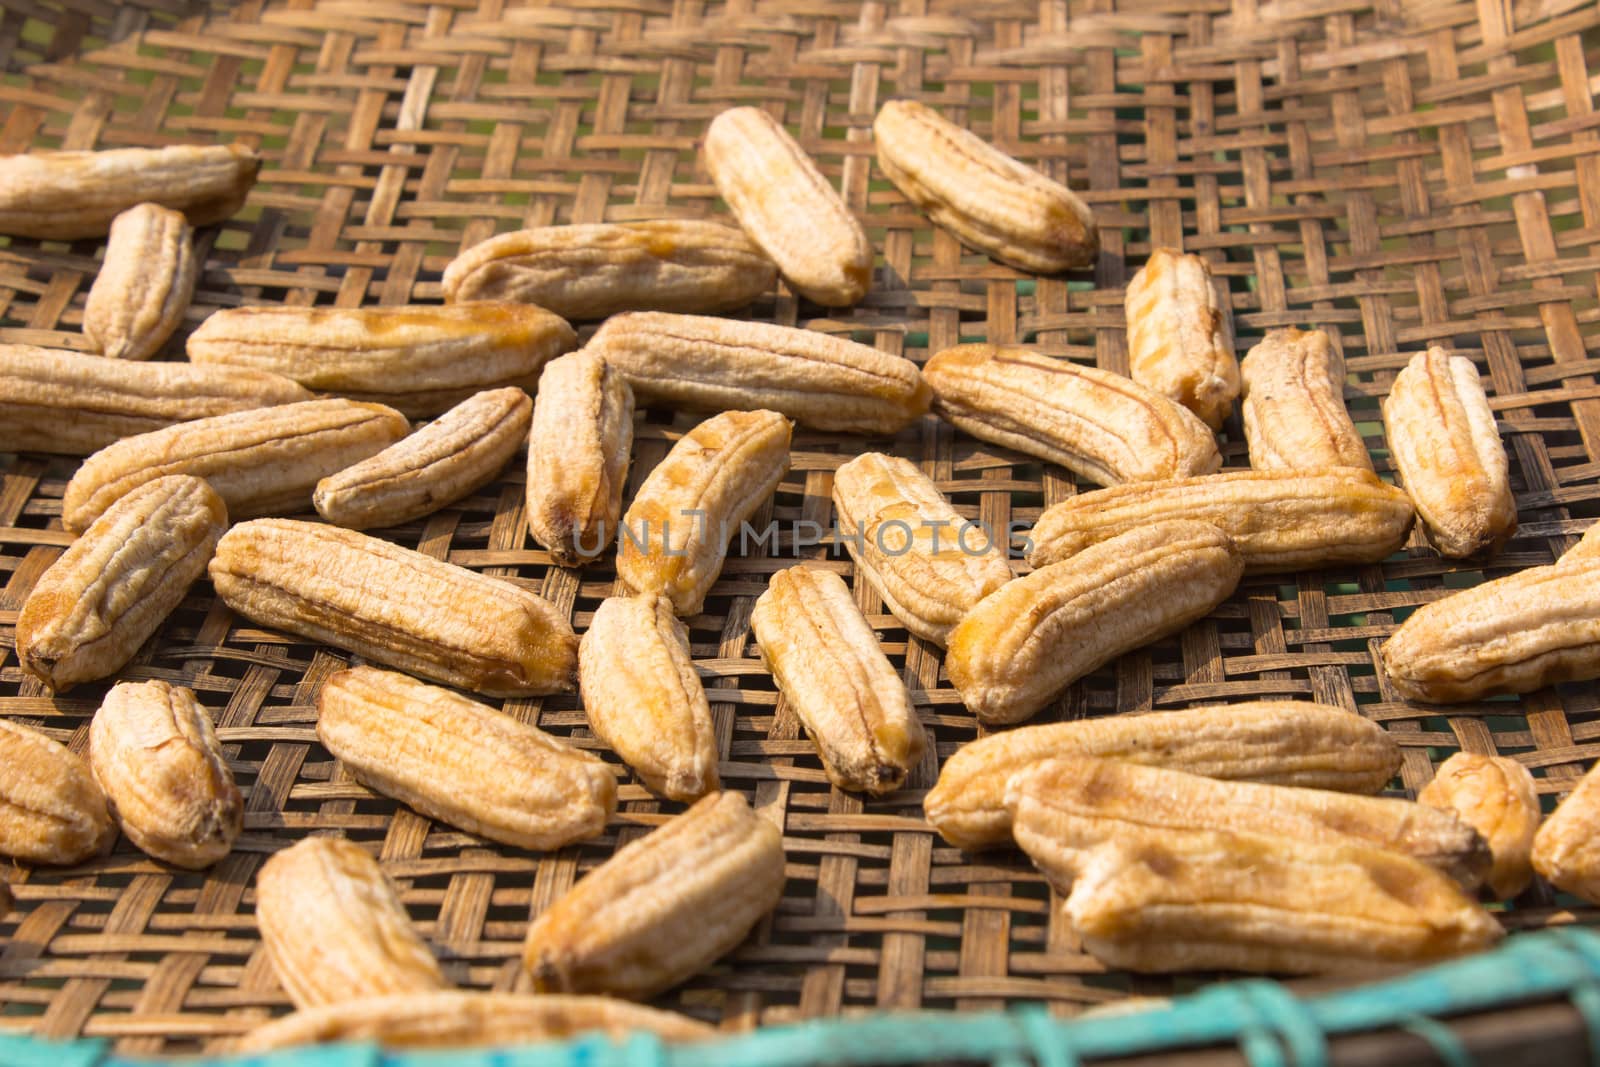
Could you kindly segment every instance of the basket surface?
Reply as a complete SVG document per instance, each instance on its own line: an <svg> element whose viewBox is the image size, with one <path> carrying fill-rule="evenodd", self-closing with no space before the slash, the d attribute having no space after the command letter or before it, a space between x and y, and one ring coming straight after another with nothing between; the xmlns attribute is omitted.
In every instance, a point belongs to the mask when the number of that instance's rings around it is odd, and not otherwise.
<svg viewBox="0 0 1600 1067"><path fill-rule="evenodd" d="M1412 353L1433 342L1474 358L1484 375L1510 454L1522 530L1485 569L1445 563L1419 537L1386 564L1251 580L1205 621L1095 673L1035 720L1291 696L1343 705L1386 725L1406 748L1399 788L1412 796L1456 749L1513 755L1533 769L1548 805L1592 760L1600 686L1580 685L1445 710L1404 703L1374 675L1375 648L1412 608L1467 584L1552 560L1600 513L1600 367L1596 269L1600 264L1600 8L1578 2L1117 2L602 2L258 0L177 17L177 6L8 5L0 36L1 152L219 141L258 146L268 165L242 213L202 238L208 263L183 335L215 308L255 303L362 305L438 301L440 271L461 248L522 225L724 215L694 150L708 120L727 105L758 103L783 119L867 223L879 255L874 292L853 311L823 312L780 289L750 307L750 317L842 334L918 360L961 341L1015 342L1125 372L1122 286L1154 246L1201 252L1228 285L1239 352L1279 325L1320 326L1334 336L1352 373L1348 404L1387 473L1377 402ZM931 418L894 440L797 432L791 472L755 525L778 522L779 540L739 544L692 631L693 654L713 697L725 783L783 819L790 877L782 906L734 956L659 1001L734 1030L876 1008L980 1010L1042 1000L1064 1015L1131 994L1170 994L1202 983L1111 974L1080 950L1043 881L1017 852L967 855L945 845L920 818L942 759L981 732L941 675L939 650L906 634L834 545L805 543L808 523L829 526L831 471L862 450L892 450L921 464L964 514L1003 529L1084 488L1059 470L980 443ZM613 850L675 812L626 777L618 816L603 838L547 855L495 846L431 822L357 785L315 741L315 693L345 657L234 618L203 581L121 676L182 682L211 709L249 806L236 851L207 874L185 874L150 861L123 840L105 861L66 871L10 869L20 907L0 924L0 1026L47 1037L106 1036L120 1054L200 1052L288 1007L254 932L254 874L269 853L312 832L339 832L377 852L452 980L465 987L513 989L526 923ZM801 557L848 576L937 742L901 792L874 801L830 789L812 745L755 657L748 616L769 575ZM878 104L893 97L917 97L1084 193L1102 224L1103 252L1094 270L1034 280L967 250L909 206L875 166L869 128ZM465 503L385 537L549 595L581 629L615 584L611 568L557 569L524 531L519 463ZM99 243L0 242L0 341L74 348ZM0 635L63 545L59 501L72 461L0 454ZM54 697L22 672L0 637L0 711L81 749L104 684ZM510 713L597 751L576 696L504 702ZM639 428L629 495L695 416L653 410ZM1538 886L1503 913L1513 930L1600 919ZM1236 415L1224 432L1226 466L1247 465Z"/></svg>

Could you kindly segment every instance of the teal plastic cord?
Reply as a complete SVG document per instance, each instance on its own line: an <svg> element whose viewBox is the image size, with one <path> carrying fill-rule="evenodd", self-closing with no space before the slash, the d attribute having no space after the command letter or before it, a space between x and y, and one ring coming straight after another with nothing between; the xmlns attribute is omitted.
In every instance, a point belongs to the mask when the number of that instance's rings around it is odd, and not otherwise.
<svg viewBox="0 0 1600 1067"><path fill-rule="evenodd" d="M1466 1047L1450 1028L1439 1021L1423 1016L1413 1016L1398 1023L1398 1028L1411 1033L1428 1043L1436 1056L1448 1067L1475 1067L1475 1062Z"/></svg>

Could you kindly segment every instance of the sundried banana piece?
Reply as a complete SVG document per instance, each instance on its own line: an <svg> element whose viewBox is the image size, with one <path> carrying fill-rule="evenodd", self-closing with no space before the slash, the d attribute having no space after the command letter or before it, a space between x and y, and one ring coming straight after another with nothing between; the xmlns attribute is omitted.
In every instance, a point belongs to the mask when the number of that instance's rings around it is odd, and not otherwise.
<svg viewBox="0 0 1600 1067"><path fill-rule="evenodd" d="M620 1042L639 1033L651 1033L669 1042L703 1040L715 1036L714 1028L683 1015L605 997L549 994L538 995L453 990L362 998L295 1012L257 1027L236 1044L236 1053L258 1053L320 1043L372 1042L386 1049L430 1049L455 1050L516 1047L542 1042L563 1041L596 1031Z"/></svg>
<svg viewBox="0 0 1600 1067"><path fill-rule="evenodd" d="M858 570L909 632L943 647L953 627L969 609L1013 577L1006 561L1007 546L994 539L989 531L961 516L926 475L910 461L881 453L866 453L842 465L835 473L832 495L840 537Z"/></svg>
<svg viewBox="0 0 1600 1067"><path fill-rule="evenodd" d="M1600 678L1600 557L1564 558L1556 564L1532 568L1453 593L1440 600L1421 605L1381 647L1382 664L1395 688L1408 699L1436 703L1467 701L1495 693L1523 693L1559 682Z"/></svg>
<svg viewBox="0 0 1600 1067"><path fill-rule="evenodd" d="M155 680L138 683L124 682L113 686L90 722L90 767L108 799L113 816L124 833L139 849L156 858L183 868L202 869L227 856L243 825L243 799L224 757L209 714L190 689Z"/></svg>
<svg viewBox="0 0 1600 1067"><path fill-rule="evenodd" d="M752 611L751 624L763 661L817 747L830 781L839 788L881 794L898 789L922 756L927 740L904 682L882 651L873 632L842 579L834 573L797 566L775 573Z"/></svg>
<svg viewBox="0 0 1600 1067"><path fill-rule="evenodd" d="M674 616L671 602L665 596L649 593L636 597L610 597L601 604L579 646L579 684L586 716L593 732L623 759L651 791L674 800L690 802L719 789L717 740L708 700L691 658L687 628Z"/></svg>
<svg viewBox="0 0 1600 1067"><path fill-rule="evenodd" d="M552 360L541 374L529 432L525 507L529 531L559 566L574 567L597 560L617 540L622 497L629 465L633 435L634 396L621 373L588 348Z"/></svg>
<svg viewBox="0 0 1600 1067"><path fill-rule="evenodd" d="M193 248L193 231L180 212L147 202L124 211L113 221L103 263L88 295L83 318L83 334L93 350L107 357L143 360L157 354L179 324L190 303L200 267Z"/></svg>
<svg viewBox="0 0 1600 1067"><path fill-rule="evenodd" d="M0 449L84 456L129 437L185 421L312 399L312 393L287 378L257 371L166 362L131 362L23 345L0 345Z"/></svg>
<svg viewBox="0 0 1600 1067"><path fill-rule="evenodd" d="M431 993L449 988L434 957L413 926L393 886L371 854L343 838L319 836L305 839L273 855L261 868L256 882L256 920L265 950L283 987L297 1008L306 1009L380 995Z"/></svg>
<svg viewBox="0 0 1600 1067"><path fill-rule="evenodd" d="M991 734L961 747L942 765L937 783L924 800L925 816L947 842L971 850L1010 842L1011 820L1005 806L1005 791L1012 776L1045 760L1074 754L1175 769L1206 777L1363 794L1380 792L1400 769L1401 752L1393 737L1379 725L1342 708L1302 701L1274 701L1196 707L1156 713L1119 715L1030 726Z"/></svg>
<svg viewBox="0 0 1600 1067"><path fill-rule="evenodd" d="M183 145L156 149L134 148L97 151L66 151L19 154L0 159L0 233L45 239L74 239L106 235L117 214L147 201L184 212L193 227L225 221L239 210L255 181L263 161L254 151L239 145Z"/></svg>
<svg viewBox="0 0 1600 1067"><path fill-rule="evenodd" d="M85 760L40 732L6 719L0 719L0 853L23 862L64 866L76 864L108 851L117 833L105 797Z"/></svg>
<svg viewBox="0 0 1600 1067"><path fill-rule="evenodd" d="M776 411L727 412L702 422L683 436L645 480L624 517L617 567L617 576L635 592L664 594L679 615L697 614L723 566L729 540L771 494L788 469L791 423Z"/></svg>
<svg viewBox="0 0 1600 1067"><path fill-rule="evenodd" d="M489 577L361 533L304 521L265 519L237 524L221 539L208 570L217 594L229 608L252 620L359 654L367 659L452 686L493 696L529 696L571 690L576 669L577 639L567 618L550 602L512 583Z"/></svg>
<svg viewBox="0 0 1600 1067"><path fill-rule="evenodd" d="M927 412L930 394L914 362L865 345L813 331L772 324L705 317L641 312L615 316L602 325L588 346L611 365L621 370L640 399L705 410L774 410L790 416L803 425L820 430L882 434L897 433Z"/></svg>
<svg viewBox="0 0 1600 1067"><path fill-rule="evenodd" d="M1445 557L1464 558L1496 551L1517 528L1516 506L1510 489L1507 457L1477 371L1471 361L1435 347L1416 355L1396 378L1382 407L1388 443L1405 489L1413 500L1434 546Z"/></svg>
<svg viewBox="0 0 1600 1067"><path fill-rule="evenodd" d="M1222 970L1264 973L1360 974L1395 964L1418 964L1489 948L1504 935L1500 924L1447 876L1409 857L1358 843L1317 843L1270 835L1214 831L1132 835L1088 850L1064 905L1065 914L1087 951L1110 968L1149 973Z"/></svg>
<svg viewBox="0 0 1600 1067"><path fill-rule="evenodd" d="M222 498L232 519L307 510L318 480L375 454L405 436L410 426L400 413L381 405L328 398L189 421L119 441L88 458L69 481L62 502L62 522L68 530L83 531L118 500L147 482L169 475L189 475L205 479Z"/></svg>
<svg viewBox="0 0 1600 1067"><path fill-rule="evenodd" d="M493 302L475 302L441 306L314 308L278 305L227 309L211 314L187 340L188 356L196 364L233 366L268 371L294 379L310 389L392 406L413 419L437 415L482 390L514 385L531 392L545 363L577 346L576 334L564 319L536 306Z"/></svg>
<svg viewBox="0 0 1600 1067"><path fill-rule="evenodd" d="M383 794L398 799L424 815L491 840L532 850L550 850L599 834L616 808L616 777L602 760L497 710L457 694L390 671L359 667L334 673L323 685L318 696L317 734L324 747L351 770L358 781Z"/></svg>
<svg viewBox="0 0 1600 1067"><path fill-rule="evenodd" d="M1241 388L1239 367L1213 286L1210 269L1203 257L1159 247L1128 284L1125 299L1131 379L1184 405L1215 431L1226 419Z"/></svg>
<svg viewBox="0 0 1600 1067"><path fill-rule="evenodd" d="M90 526L36 582L18 615L15 646L21 667L59 693L76 684L107 677L125 665L181 601L196 578L202 575L229 520L224 502L203 479L176 474L146 483L118 500Z"/></svg>
<svg viewBox="0 0 1600 1067"><path fill-rule="evenodd" d="M907 198L963 241L1001 261L1029 272L1051 273L1092 264L1099 253L1099 231L1090 208L1065 185L1049 179L917 101L893 100L882 105L873 125L878 161L884 172Z"/></svg>
<svg viewBox="0 0 1600 1067"><path fill-rule="evenodd" d="M1296 571L1316 567L1381 561L1402 548L1415 515L1408 494L1383 482L1373 472L1348 466L1315 470L1230 470L1191 478L1129 483L1073 496L1045 510L1029 534L1031 565L1039 567L1064 560L1093 544L1154 522L1183 518L1212 523L1232 538L1250 572Z"/></svg>
<svg viewBox="0 0 1600 1067"><path fill-rule="evenodd" d="M1012 775L1005 790L1017 842L1044 872L1065 885L1083 851L1105 842L1146 835L1218 830L1278 836L1311 843L1334 843L1348 839L1412 857L1444 873L1469 890L1480 885L1491 866L1489 846L1476 830L1448 811L1400 799L1209 778L1173 769L1070 754L1042 761Z"/></svg>
<svg viewBox="0 0 1600 1067"><path fill-rule="evenodd" d="M1523 765L1512 759L1463 752L1454 754L1440 766L1434 779L1418 793L1417 802L1453 812L1484 836L1494 860L1486 882L1497 898L1510 899L1523 892L1532 878L1531 851L1540 820L1540 807L1532 776Z"/></svg>
<svg viewBox="0 0 1600 1067"><path fill-rule="evenodd" d="M498 235L469 248L448 265L441 281L446 298L451 303L479 300L509 301L539 305L569 320L595 320L625 311L648 310L686 313L716 313L743 307L773 287L777 268L739 229L701 220L659 220L543 227Z"/></svg>
<svg viewBox="0 0 1600 1067"><path fill-rule="evenodd" d="M1552 886L1575 895L1591 903L1600 903L1600 773L1597 765L1589 770L1538 829L1534 838L1531 856L1532 867Z"/></svg>
<svg viewBox="0 0 1600 1067"><path fill-rule="evenodd" d="M970 344L941 351L924 366L924 378L934 394L934 412L975 437L1056 463L1103 486L1127 481L1181 478L1216 471L1222 462L1214 436L1200 419L1183 406L1121 375L1056 359L1020 347Z"/></svg>
<svg viewBox="0 0 1600 1067"><path fill-rule="evenodd" d="M1585 530L1579 541L1572 546L1555 561L1558 565L1577 562L1591 558L1600 557L1600 523L1595 523Z"/></svg>
<svg viewBox="0 0 1600 1067"><path fill-rule="evenodd" d="M1005 585L973 608L951 632L945 664L949 679L970 711L985 723L1019 722L1032 716L1070 684L1122 654L1179 631L1210 612L1233 592L1243 572L1243 560L1229 538L1213 525L1175 520L1124 533Z"/></svg>
<svg viewBox="0 0 1600 1067"><path fill-rule="evenodd" d="M523 960L539 993L602 993L643 1000L685 981L734 948L781 899L785 877L781 833L775 825L751 810L741 794L724 792L708 795L661 827L623 847L530 924Z"/></svg>
<svg viewBox="0 0 1600 1067"><path fill-rule="evenodd" d="M860 302L871 286L873 249L862 226L813 161L773 117L759 108L747 106L724 110L709 125L703 145L703 159L714 184L747 235L771 258L790 285L804 297L832 308Z"/></svg>
<svg viewBox="0 0 1600 1067"><path fill-rule="evenodd" d="M508 387L476 394L390 447L352 466L320 479L312 495L313 506L328 522L356 529L396 526L432 513L464 498L496 477L526 439L533 403L521 388Z"/></svg>
<svg viewBox="0 0 1600 1067"><path fill-rule="evenodd" d="M1246 356L1240 366L1244 393L1242 415L1251 464L1254 469L1311 469L1345 466L1373 469L1366 445L1351 419L1343 398L1345 364L1324 331L1288 328L1270 331Z"/></svg>

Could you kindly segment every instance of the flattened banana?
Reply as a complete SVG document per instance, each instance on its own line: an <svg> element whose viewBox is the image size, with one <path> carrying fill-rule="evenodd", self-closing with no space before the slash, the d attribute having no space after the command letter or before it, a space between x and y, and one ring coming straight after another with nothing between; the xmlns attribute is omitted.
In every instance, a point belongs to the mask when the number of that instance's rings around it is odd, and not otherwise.
<svg viewBox="0 0 1600 1067"><path fill-rule="evenodd" d="M1131 379L1180 403L1200 417L1213 430L1221 427L1241 389L1240 371L1212 283L1211 272L1204 258L1158 247L1128 285L1125 298Z"/></svg>
<svg viewBox="0 0 1600 1067"><path fill-rule="evenodd" d="M193 247L193 231L181 213L147 202L121 213L112 223L104 259L87 298L83 318L83 334L93 350L109 358L143 360L157 354L180 323L190 303L200 269Z"/></svg>
<svg viewBox="0 0 1600 1067"><path fill-rule="evenodd" d="M1343 466L1373 469L1366 445L1348 413L1343 394L1346 374L1343 360L1323 331L1288 328L1270 331L1246 356L1241 365L1243 392L1242 416L1252 467L1259 470L1286 469L1314 469Z"/></svg>

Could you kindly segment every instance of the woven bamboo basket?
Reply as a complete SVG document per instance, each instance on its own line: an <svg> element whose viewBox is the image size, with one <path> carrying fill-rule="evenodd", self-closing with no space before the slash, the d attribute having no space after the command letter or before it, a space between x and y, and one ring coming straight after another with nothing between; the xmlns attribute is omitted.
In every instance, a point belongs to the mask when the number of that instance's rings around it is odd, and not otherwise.
<svg viewBox="0 0 1600 1067"><path fill-rule="evenodd" d="M780 287L742 314L850 337L917 360L962 341L1014 342L1125 373L1124 284L1154 246L1200 252L1227 286L1239 352L1276 326L1319 326L1332 334L1352 373L1346 397L1382 474L1390 472L1377 405L1410 354L1436 343L1472 358L1482 372L1509 452L1521 531L1486 567L1443 562L1419 535L1384 564L1248 580L1208 618L1077 683L1036 721L1260 698L1314 699L1348 707L1391 730L1406 754L1393 794L1413 796L1455 750L1511 755L1533 770L1547 810L1600 753L1600 688L1590 683L1444 709L1405 703L1375 671L1376 647L1411 610L1451 590L1553 560L1600 514L1600 114L1600 8L1578 0L1001 0L997 1L706 0L262 0L208 5L171 0L8 0L0 17L0 152L237 141L261 150L268 164L242 212L201 236L206 265L193 308L164 358L182 358L184 335L215 309L245 304L370 305L439 301L442 268L461 248L522 225L725 215L696 152L708 120L727 106L758 103L786 123L867 225L878 254L873 293L852 311L819 310ZM884 1010L973 1013L1037 1003L1061 1020L1128 997L1188 994L1217 977L1150 978L1109 971L1081 950L1050 889L1019 852L965 855L933 835L920 806L945 757L983 732L942 675L939 649L905 633L835 544L794 538L798 522L830 526L832 470L863 450L891 450L920 464L965 515L1004 529L1085 488L1059 469L983 444L930 417L894 440L797 432L791 471L755 523L778 522L779 540L736 547L690 637L714 705L724 782L783 823L789 876L783 903L731 957L657 1001L735 1032ZM602 838L546 855L497 846L428 820L359 786L315 741L317 687L347 657L232 616L203 580L120 676L189 685L211 711L247 802L245 831L232 855L204 874L159 865L122 840L104 860L65 870L9 868L19 907L0 923L0 1030L44 1038L103 1038L119 1057L209 1052L288 1007L254 929L254 875L268 854L312 833L341 833L377 854L453 983L476 989L516 989L526 924L588 870L675 811L623 776L617 816ZM936 741L902 791L874 800L830 788L814 749L753 652L749 611L770 574L799 558L846 576ZM889 98L919 98L1082 193L1102 224L1103 250L1093 270L1030 278L965 248L906 202L875 165L869 123ZM0 440L0 712L82 750L104 683L56 697L20 671L9 641L22 600L69 540L58 519L72 460L8 453ZM525 532L520 460L498 480L459 505L383 537L544 593L582 629L616 583L612 568L558 569ZM101 245L0 238L0 342L74 348ZM1476 1049L1581 1056L1583 1016L1563 1006L1500 1008L1480 1000ZM1539 884L1497 912L1513 932L1596 923L1600 914ZM599 752L576 696L504 702L510 714ZM641 418L628 493L697 417L656 408ZM1428 1045L1395 1031L1350 1053L1359 1062L1407 1062ZM1247 465L1237 414L1221 436L1226 467ZM1566 992L1524 976L1521 992Z"/></svg>

